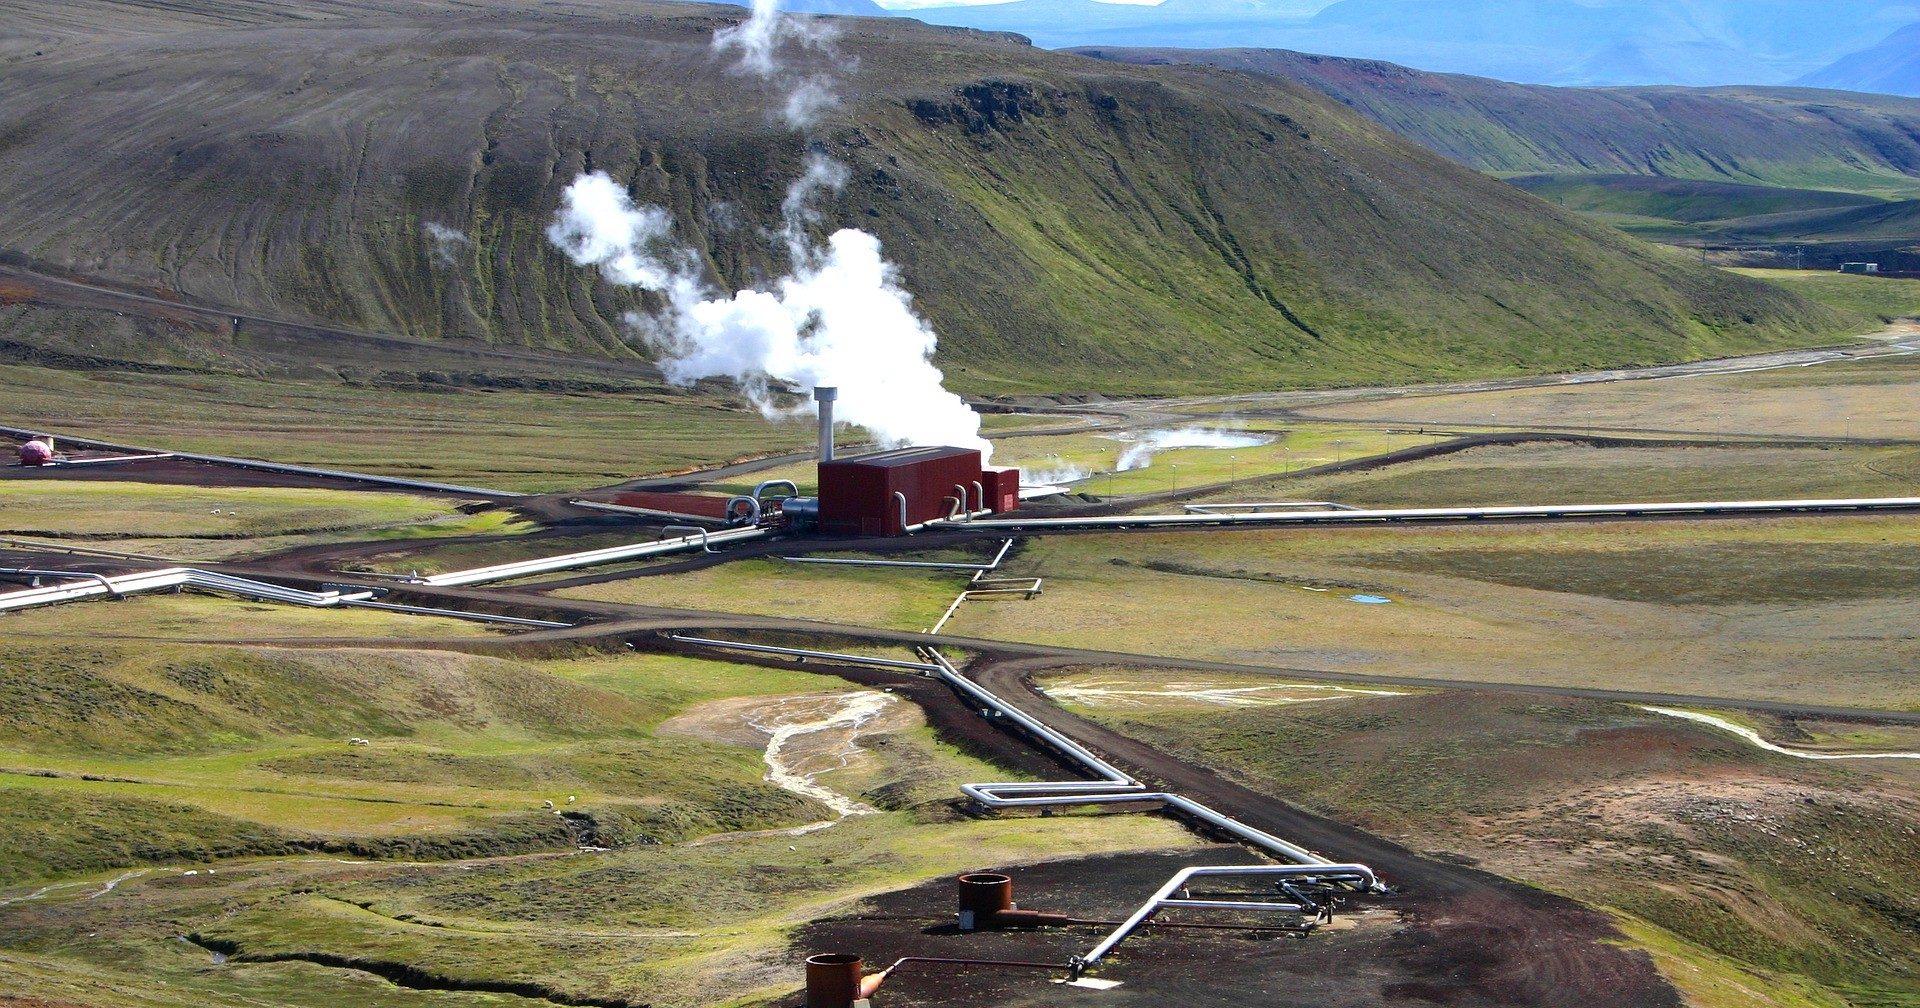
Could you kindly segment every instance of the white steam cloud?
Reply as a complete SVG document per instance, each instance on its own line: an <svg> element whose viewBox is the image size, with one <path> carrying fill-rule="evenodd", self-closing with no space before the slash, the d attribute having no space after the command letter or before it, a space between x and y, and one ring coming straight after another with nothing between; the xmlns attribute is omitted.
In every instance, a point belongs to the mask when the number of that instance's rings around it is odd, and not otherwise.
<svg viewBox="0 0 1920 1008"><path fill-rule="evenodd" d="M673 239L673 218L664 208L634 204L628 193L604 172L583 173L568 186L547 237L577 264L595 266L612 282L657 293L666 304L659 316L629 316L629 323L658 353L668 380L683 384L710 377L733 378L768 417L815 411L810 399L785 412L774 397L776 385L802 390L819 384L839 387L837 418L864 427L885 445L955 445L990 452L978 414L943 386L943 376L932 362L938 336L918 314L875 235L851 227L834 232L822 245L810 236L822 219L816 199L846 185L848 167L817 152L808 154L804 174L790 185L781 206L782 226L771 237L783 245L791 264L788 274L762 287L724 294L706 281L698 258ZM734 69L763 77L787 89L781 111L789 125L803 130L836 101L829 76L798 76L780 65L779 54L787 45L820 51L847 65L832 49L835 32L823 21L782 16L775 0L755 0L751 18L714 36L715 52L740 54Z"/></svg>
<svg viewBox="0 0 1920 1008"><path fill-rule="evenodd" d="M1164 450L1180 448L1201 448L1224 449L1256 447L1273 443L1276 437L1216 427L1191 426L1180 428L1151 430L1137 435L1119 435L1119 439L1130 442L1117 459L1116 471L1128 471L1150 467L1155 453Z"/></svg>
<svg viewBox="0 0 1920 1008"><path fill-rule="evenodd" d="M457 266L459 255L469 243L468 235L458 229L435 222L427 222L422 225L423 234L430 240L429 252L434 262L441 267Z"/></svg>
<svg viewBox="0 0 1920 1008"><path fill-rule="evenodd" d="M848 64L834 48L838 33L831 23L817 18L797 18L780 12L777 0L752 0L750 17L738 25L715 32L712 45L717 54L738 53L733 70L766 78L783 87L787 94L779 112L788 125L799 130L814 125L821 113L839 103L832 77L825 74L799 75L780 64L779 53L787 46L818 52L842 67Z"/></svg>
<svg viewBox="0 0 1920 1008"><path fill-rule="evenodd" d="M598 266L610 280L661 294L667 303L663 316L638 327L660 354L667 379L680 384L710 377L733 378L768 416L782 415L772 396L772 384L839 386L838 418L865 427L887 446L945 444L991 450L979 433L980 416L942 385L943 376L930 360L938 342L935 333L915 312L876 236L856 229L840 229L818 248L804 241L804 222L789 216L783 237L799 251L792 271L766 288L719 295L695 275L692 259L667 241L672 222L661 208L637 206L607 174L596 172L578 177L565 191L560 213L547 235L578 264Z"/></svg>

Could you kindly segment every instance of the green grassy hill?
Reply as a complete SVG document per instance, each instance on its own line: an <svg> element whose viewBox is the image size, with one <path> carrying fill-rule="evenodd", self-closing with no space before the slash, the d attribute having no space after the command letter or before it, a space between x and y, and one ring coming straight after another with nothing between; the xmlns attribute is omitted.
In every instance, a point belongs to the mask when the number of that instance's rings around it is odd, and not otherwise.
<svg viewBox="0 0 1920 1008"><path fill-rule="evenodd" d="M1508 182L1563 207L1598 216L1629 231L1654 230L1668 224L1697 225L1733 218L1814 211L1848 210L1885 205L1886 201L1859 194L1640 175L1546 175L1513 176Z"/></svg>
<svg viewBox="0 0 1920 1008"><path fill-rule="evenodd" d="M1868 241L1879 239L1905 240L1920 237L1920 200L1901 201L1848 208L1775 213L1729 220L1718 225L1718 230L1730 236L1751 240Z"/></svg>
<svg viewBox="0 0 1920 1008"><path fill-rule="evenodd" d="M1714 87L1561 88L1423 71L1383 62L1254 49L1199 51L1105 48L1078 50L1104 59L1140 64L1207 64L1298 82L1326 94L1408 138L1464 164L1495 174L1637 175L1856 192L1894 198L1920 196L1920 100L1879 95L1769 87Z"/></svg>
<svg viewBox="0 0 1920 1008"><path fill-rule="evenodd" d="M881 235L921 308L943 333L942 362L963 389L1164 392L1417 379L1671 360L1831 339L1857 329L1859 320L1641 244L1437 157L1298 85L1201 68L1131 67L1036 50L1014 39L895 20L839 21L844 98L814 142L853 168L849 186L825 205L822 229L855 224ZM541 236L563 187L581 169L602 168L675 215L676 230L722 288L785 269L762 232L799 169L806 141L768 123L781 94L716 64L708 41L739 9L695 6L494 6L451 23L398 1L285 21L187 31L78 33L41 56L13 59L0 106L0 228L12 250L44 264L275 315L432 339L453 337L611 357L635 356L618 318L643 302L566 263ZM168 331L115 339L112 321L84 336L32 308L9 317L0 339L50 356L96 354L93 366L168 352ZM471 239L439 263L424 226L457 227Z"/></svg>
<svg viewBox="0 0 1920 1008"><path fill-rule="evenodd" d="M722 831L804 823L825 814L818 806L763 782L759 755L750 749L652 735L654 727L687 704L707 696L802 690L815 680L704 664L643 659L542 664L423 651L308 650L47 643L9 644L0 653L0 832L18 841L0 851L0 886L124 866L313 852L437 860L675 840ZM567 817L542 808L553 800Z"/></svg>

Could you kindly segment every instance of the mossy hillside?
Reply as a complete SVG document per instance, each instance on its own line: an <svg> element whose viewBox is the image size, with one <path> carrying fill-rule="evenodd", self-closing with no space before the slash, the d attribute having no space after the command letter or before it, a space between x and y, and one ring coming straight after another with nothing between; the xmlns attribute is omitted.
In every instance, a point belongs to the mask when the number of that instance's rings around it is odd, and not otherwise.
<svg viewBox="0 0 1920 1008"><path fill-rule="evenodd" d="M1804 297L1850 313L1875 317L1887 322L1907 318L1920 318L1920 283L1891 278L1843 274L1829 271L1748 269L1735 271L1747 276L1789 288Z"/></svg>
<svg viewBox="0 0 1920 1008"><path fill-rule="evenodd" d="M863 737L874 758L822 781L883 810L815 832L730 835L700 842L626 846L616 850L441 864L343 864L312 857L220 864L217 874L160 873L126 881L109 901L86 898L100 887L91 881L0 910L0 976L24 990L50 995L88 977L95 992L136 979L139 990L193 990L214 1004L245 992L270 1005L335 1005L345 978L369 969L438 987L492 991L510 983L526 997L623 999L666 1006L757 1003L791 990L793 971L784 960L792 931L812 920L847 912L860 898L978 866L1126 850L1181 848L1195 843L1183 829L1159 816L1082 814L968 820L955 809L959 781L1019 778L1019 774L959 753L917 724ZM645 657L554 662L546 667L575 681L619 687L634 703L675 710L697 697L817 691L823 679L797 672L692 662L678 681L647 674L680 660ZM232 955L217 969L206 968L208 948ZM391 992L391 1004L412 1007L409 990Z"/></svg>
<svg viewBox="0 0 1920 1008"><path fill-rule="evenodd" d="M831 680L673 659L615 658L533 663L435 652L106 646L50 643L9 645L1 663L0 772L7 797L0 810L9 830L34 839L0 864L7 883L118 867L309 851L340 851L364 856L442 859L571 847L661 843L712 833L803 823L823 815L817 805L762 782L764 768L754 750L685 738L654 738L651 728L691 703L717 696L816 691ZM571 819L541 809L550 800Z"/></svg>
<svg viewBox="0 0 1920 1008"><path fill-rule="evenodd" d="M1281 50L1235 49L1205 51L1100 47L1081 51L1116 61L1202 63L1293 81L1318 90L1410 139L1462 163L1498 175L1632 175L1860 193L1898 200L1920 195L1920 148L1913 128L1920 119L1920 102L1895 96L1767 87L1659 87L1563 88L1423 71L1380 61L1312 55Z"/></svg>
<svg viewBox="0 0 1920 1008"><path fill-rule="evenodd" d="M1881 205L1884 201L1861 194L1638 175L1538 175L1509 178L1509 183L1566 208L1592 214L1655 218L1684 223L1700 224L1737 218L1817 210L1846 209Z"/></svg>
<svg viewBox="0 0 1920 1008"><path fill-rule="evenodd" d="M1652 250L1424 152L1304 88L1214 71L1112 66L1033 49L1003 37L935 29L902 21L848 21L841 28L843 102L812 140L853 170L847 188L823 202L820 229L860 225L881 236L920 306L944 334L942 358L958 387L980 392L1070 388L1148 392L1395 380L1664 360L1835 338L1860 322ZM174 285L209 300L423 337L461 336L589 353L628 354L617 319L647 302L567 263L540 233L574 173L599 168L675 215L675 234L723 290L782 272L788 264L762 240L808 143L767 123L777 92L716 64L708 40L737 10L673 5L545 20L496 11L441 31L393 14L279 29L120 41L56 63L31 64L0 106L0 123L18 123L0 157L20 182L0 198L23 251L52 263L88 262L131 281ZM473 239L442 266L421 228L430 221L460 228ZM108 190L127 210L83 226L51 226L47 206L81 220ZM157 122L127 122L124 111L157 94L189 94ZM85 128L90 157L77 166L65 154L68 128Z"/></svg>

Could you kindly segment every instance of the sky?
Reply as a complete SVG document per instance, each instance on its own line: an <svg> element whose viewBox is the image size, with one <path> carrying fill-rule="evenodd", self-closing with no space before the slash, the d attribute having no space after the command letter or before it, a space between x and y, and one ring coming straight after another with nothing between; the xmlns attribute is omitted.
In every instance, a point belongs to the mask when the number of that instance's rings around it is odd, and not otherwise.
<svg viewBox="0 0 1920 1008"><path fill-rule="evenodd" d="M876 0L879 6L891 10L917 10L931 7L952 6L982 6L1010 2L1012 0ZM1288 16L1310 15L1332 4L1335 0L1269 0L1261 6L1277 15ZM1093 0L1097 2L1128 6L1158 6L1166 0Z"/></svg>

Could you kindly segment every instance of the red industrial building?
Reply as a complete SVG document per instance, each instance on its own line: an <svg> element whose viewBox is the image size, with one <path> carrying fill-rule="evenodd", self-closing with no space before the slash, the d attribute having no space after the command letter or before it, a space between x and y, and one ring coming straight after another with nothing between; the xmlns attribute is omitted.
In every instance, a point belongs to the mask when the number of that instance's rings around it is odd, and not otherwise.
<svg viewBox="0 0 1920 1008"><path fill-rule="evenodd" d="M1019 503L1019 481L1017 469L984 467L981 451L954 447L912 447L823 461L818 466L819 504L818 529L829 535L895 536L928 521L981 512L1015 511Z"/></svg>

